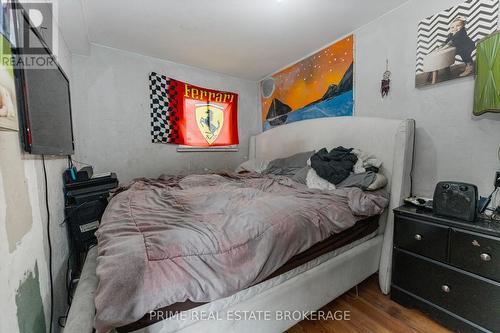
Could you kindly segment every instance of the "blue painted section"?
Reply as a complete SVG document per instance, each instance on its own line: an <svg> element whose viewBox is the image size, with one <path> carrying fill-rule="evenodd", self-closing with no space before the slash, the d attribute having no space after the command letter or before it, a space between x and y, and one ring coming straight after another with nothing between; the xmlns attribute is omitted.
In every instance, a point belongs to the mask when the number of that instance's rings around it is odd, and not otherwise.
<svg viewBox="0 0 500 333"><path fill-rule="evenodd" d="M286 122L286 124L302 120L326 117L353 116L353 91L351 90L333 98L328 99L296 110L289 113ZM262 127L264 131L272 128L272 127L267 120Z"/></svg>

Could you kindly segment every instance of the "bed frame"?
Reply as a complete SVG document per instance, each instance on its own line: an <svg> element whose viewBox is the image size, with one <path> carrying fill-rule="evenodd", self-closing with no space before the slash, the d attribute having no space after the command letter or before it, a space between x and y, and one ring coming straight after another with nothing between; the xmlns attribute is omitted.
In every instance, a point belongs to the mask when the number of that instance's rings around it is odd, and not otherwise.
<svg viewBox="0 0 500 333"><path fill-rule="evenodd" d="M410 194L411 181L410 177L413 151L415 124L413 120L398 120L378 118L351 117L313 119L280 126L262 133L251 138L249 157L268 160L291 155L295 153L324 147L331 148L342 145L346 147L355 147L374 154L383 161L382 171L388 178L391 197L388 209L381 217L379 230L377 236L295 276L278 283L265 285L261 284L248 288L230 297L212 302L195 309L199 311L214 312L220 313L223 319L228 312L247 311L313 311L320 308L359 283L375 272L379 271L379 282L382 292L387 294L390 288L393 227L393 209L402 204L403 199ZM282 332L294 325L299 319L277 320L273 317L269 320L214 320L208 321L168 319L134 332L141 333L168 333L172 332L191 333L197 332L212 333L230 332L247 333L261 332L268 333ZM97 283L95 272L96 248L89 252L83 269L82 278L77 288L64 333L91 333L95 309L93 305L93 298Z"/></svg>

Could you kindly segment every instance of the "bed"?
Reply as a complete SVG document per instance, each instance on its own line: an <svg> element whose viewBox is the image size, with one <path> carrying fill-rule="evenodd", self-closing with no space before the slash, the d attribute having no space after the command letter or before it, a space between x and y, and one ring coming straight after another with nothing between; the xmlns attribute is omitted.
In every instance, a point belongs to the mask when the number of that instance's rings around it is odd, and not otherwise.
<svg viewBox="0 0 500 333"><path fill-rule="evenodd" d="M245 289L180 313L187 314L194 312L212 314L218 313L217 320L200 320L199 316L172 317L141 328L132 326L133 332L255 332L282 332L297 322L301 318L281 318L271 317L264 320L227 320L228 314L243 313L251 311L258 313L296 312L316 310L379 270L381 290L387 294L389 290L392 244L392 209L401 204L403 198L409 194L414 125L412 120L392 120L376 118L342 117L309 120L278 127L251 138L249 157L269 160L323 147L332 148L339 145L355 147L374 154L383 161L383 172L389 179L388 188L391 194L388 207L378 221L379 225L351 242L331 249L315 257L304 258L296 265L258 283L245 285ZM92 328L93 297L97 284L95 273L96 250L92 249L85 263L82 279L76 291L75 302L70 310L66 331L85 332ZM162 256L154 251L147 254L151 256Z"/></svg>

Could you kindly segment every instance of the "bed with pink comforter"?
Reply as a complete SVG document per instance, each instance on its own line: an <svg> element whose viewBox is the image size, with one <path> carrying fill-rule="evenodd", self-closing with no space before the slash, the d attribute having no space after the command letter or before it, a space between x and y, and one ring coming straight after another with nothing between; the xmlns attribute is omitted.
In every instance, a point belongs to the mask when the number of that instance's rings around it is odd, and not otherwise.
<svg viewBox="0 0 500 333"><path fill-rule="evenodd" d="M134 322L152 310L188 300L195 302L207 302L229 296L263 280L294 256L332 235L347 229L366 217L381 214L388 203L388 195L383 192L365 192L357 188L347 188L330 191L313 190L286 177L257 175L211 174L210 175L164 176L159 179L138 179L114 195L103 217L97 234L98 242L97 274L99 283L95 298L96 312L95 326L99 333Z"/></svg>

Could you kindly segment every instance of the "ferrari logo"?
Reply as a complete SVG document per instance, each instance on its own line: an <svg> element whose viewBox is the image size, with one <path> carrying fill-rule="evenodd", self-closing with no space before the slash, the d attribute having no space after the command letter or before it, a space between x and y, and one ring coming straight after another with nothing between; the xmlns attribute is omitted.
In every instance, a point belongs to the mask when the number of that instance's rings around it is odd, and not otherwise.
<svg viewBox="0 0 500 333"><path fill-rule="evenodd" d="M210 103L211 104L196 104L196 119L198 127L201 133L207 142L211 144L216 140L219 135L223 125L224 119L224 108L218 105Z"/></svg>

